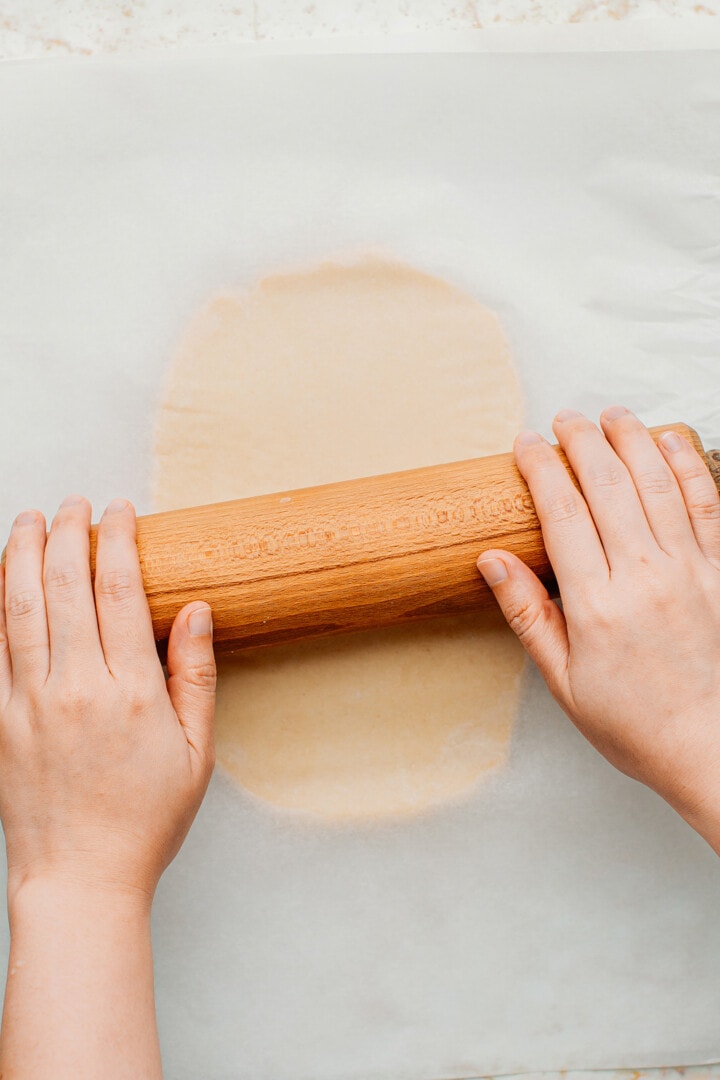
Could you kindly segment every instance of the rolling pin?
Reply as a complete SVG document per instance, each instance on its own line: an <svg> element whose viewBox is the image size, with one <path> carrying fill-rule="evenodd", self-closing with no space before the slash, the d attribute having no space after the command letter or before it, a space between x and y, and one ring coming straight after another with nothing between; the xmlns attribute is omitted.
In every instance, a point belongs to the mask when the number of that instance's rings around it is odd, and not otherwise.
<svg viewBox="0 0 720 1080"><path fill-rule="evenodd" d="M221 651L289 642L314 636L356 631L488 608L496 603L476 568L476 557L490 547L504 548L522 558L556 596L557 589L530 494L511 453L138 517L138 550L155 633L161 653L175 615L186 602L202 599L212 605L215 643ZM654 439L670 428L686 436L700 453L704 451L696 432L681 423L650 429ZM720 451L711 451L706 459L720 488ZM94 573L97 526L91 528L91 567ZM554 448L578 487L562 450Z"/></svg>

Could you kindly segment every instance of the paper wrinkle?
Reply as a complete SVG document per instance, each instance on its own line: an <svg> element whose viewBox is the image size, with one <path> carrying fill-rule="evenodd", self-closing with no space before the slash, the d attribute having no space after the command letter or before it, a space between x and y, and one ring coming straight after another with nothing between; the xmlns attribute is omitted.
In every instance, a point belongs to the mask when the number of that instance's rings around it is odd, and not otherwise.
<svg viewBox="0 0 720 1080"><path fill-rule="evenodd" d="M626 403L651 425L686 420L710 446L720 444L717 288L720 56L699 50L691 53L250 57L246 60L0 66L1 223L0 306L5 446L0 522L6 531L18 510L35 505L49 514L70 490L90 496L95 515L118 493L149 511L149 434L166 363L190 313L214 292L248 285L270 272L373 246L464 288L497 313L509 335L528 403L528 423L551 437L550 419L562 405L596 414L610 402ZM470 799L411 824L372 829L324 828L260 806L216 776L185 847L162 881L154 912L157 999L167 1078L316 1080L433 1080L551 1068L639 1067L719 1058L720 870L716 857L659 798L612 770L572 728L530 667L507 769Z"/></svg>

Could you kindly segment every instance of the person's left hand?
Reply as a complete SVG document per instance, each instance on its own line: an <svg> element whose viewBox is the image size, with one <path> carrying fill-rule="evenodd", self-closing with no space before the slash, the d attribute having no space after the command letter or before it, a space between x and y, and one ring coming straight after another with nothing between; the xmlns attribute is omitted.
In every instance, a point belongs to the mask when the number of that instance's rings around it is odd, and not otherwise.
<svg viewBox="0 0 720 1080"><path fill-rule="evenodd" d="M505 616L537 666L556 700L586 738L616 767L657 791L720 853L720 670L716 659L720 645L720 497L708 467L687 439L666 431L656 445L644 425L622 405L604 410L600 428L576 411L563 409L552 425L581 489L578 493L556 451L536 432L523 433L515 442L515 460L530 490L559 588L563 608L555 605L535 573L510 551L484 551L478 563Z"/></svg>

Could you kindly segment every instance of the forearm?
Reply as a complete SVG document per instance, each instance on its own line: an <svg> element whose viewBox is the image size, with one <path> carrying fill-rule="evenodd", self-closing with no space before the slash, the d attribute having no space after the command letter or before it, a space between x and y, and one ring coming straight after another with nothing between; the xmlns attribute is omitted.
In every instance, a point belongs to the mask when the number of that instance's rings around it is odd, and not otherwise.
<svg viewBox="0 0 720 1080"><path fill-rule="evenodd" d="M0 1044L0 1074L4 1080L98 1080L160 1080L162 1074L155 1016L149 901L145 896L122 894L69 882L30 881L15 892L9 906L11 945Z"/></svg>

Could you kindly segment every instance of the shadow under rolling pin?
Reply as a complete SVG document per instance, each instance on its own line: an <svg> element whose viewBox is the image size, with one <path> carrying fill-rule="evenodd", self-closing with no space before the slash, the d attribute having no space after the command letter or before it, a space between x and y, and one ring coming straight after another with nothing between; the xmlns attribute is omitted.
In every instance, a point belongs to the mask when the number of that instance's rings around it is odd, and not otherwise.
<svg viewBox="0 0 720 1080"><path fill-rule="evenodd" d="M554 596L558 592L530 494L510 454L506 454L145 516L138 518L138 550L156 638L162 649L177 611L190 600L205 600L212 606L216 646L222 651L294 641L314 636L357 631L489 608L496 603L476 568L477 555L491 547L505 548L520 557L538 574ZM686 436L700 453L705 453L696 432L681 423L650 429L655 440L663 431L674 430ZM720 451L712 451L705 457L720 489ZM91 527L91 563L94 574L96 526ZM555 450L577 485L563 452Z"/></svg>

